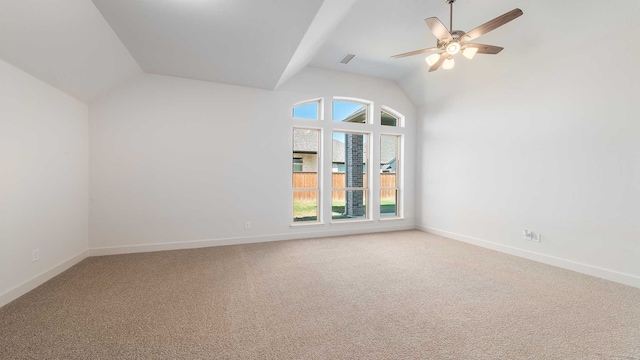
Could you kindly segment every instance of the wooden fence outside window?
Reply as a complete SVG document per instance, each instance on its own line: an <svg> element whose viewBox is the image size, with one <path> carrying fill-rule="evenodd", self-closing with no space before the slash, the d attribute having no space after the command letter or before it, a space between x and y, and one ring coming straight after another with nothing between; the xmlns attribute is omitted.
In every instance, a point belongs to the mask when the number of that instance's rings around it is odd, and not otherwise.
<svg viewBox="0 0 640 360"><path fill-rule="evenodd" d="M318 189L318 174L315 172L293 172L293 187L296 189ZM380 188L392 188L396 187L396 173L382 173ZM316 197L316 191L298 191L300 190L294 192L294 201L315 201ZM332 175L332 188L345 188L345 173L340 173L334 172ZM395 198L395 190L382 190L381 198ZM345 195L343 191L338 192L334 192L332 196L332 200L337 201L342 201L345 199ZM364 174L364 184L367 180L367 176Z"/></svg>

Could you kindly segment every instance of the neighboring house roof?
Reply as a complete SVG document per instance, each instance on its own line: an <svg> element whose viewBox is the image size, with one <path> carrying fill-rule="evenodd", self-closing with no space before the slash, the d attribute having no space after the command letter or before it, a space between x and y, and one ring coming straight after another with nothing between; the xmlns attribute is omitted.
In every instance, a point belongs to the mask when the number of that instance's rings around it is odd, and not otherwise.
<svg viewBox="0 0 640 360"><path fill-rule="evenodd" d="M366 107L363 107L346 117L342 122L347 122L364 123L367 121L365 120L366 114Z"/></svg>
<svg viewBox="0 0 640 360"><path fill-rule="evenodd" d="M294 129L293 144L293 152L298 153L317 153L318 149L318 132L314 130L298 129Z"/></svg>
<svg viewBox="0 0 640 360"><path fill-rule="evenodd" d="M397 117L383 110L381 113L381 124L384 125L393 126L397 126L398 121Z"/></svg>
<svg viewBox="0 0 640 360"><path fill-rule="evenodd" d="M397 138L393 136L381 136L381 155L380 164L387 164L395 160L397 153Z"/></svg>
<svg viewBox="0 0 640 360"><path fill-rule="evenodd" d="M317 153L317 143L314 143L313 136L303 135L294 137L294 146L293 153ZM333 163L345 163L345 144L339 140L333 139L332 160Z"/></svg>
<svg viewBox="0 0 640 360"><path fill-rule="evenodd" d="M339 140L333 139L332 160L333 163L344 163L345 161L345 144Z"/></svg>
<svg viewBox="0 0 640 360"><path fill-rule="evenodd" d="M317 153L318 147L318 143L317 132L313 130L298 129L294 129L293 146L293 153ZM333 140L333 145L332 154L334 163L344 163L345 156L344 152L345 146L344 142L334 139Z"/></svg>
<svg viewBox="0 0 640 360"><path fill-rule="evenodd" d="M317 153L318 147L318 143L317 132L313 130L299 129L294 129L293 152L296 153ZM389 165L393 164L394 169L397 151L396 137L386 136L381 137L381 157L380 161L381 165ZM332 161L334 163L345 163L345 146L344 142L333 138Z"/></svg>
<svg viewBox="0 0 640 360"><path fill-rule="evenodd" d="M382 172L396 172L396 165L397 163L396 158L393 158L390 162L386 163L381 163L380 170L381 168Z"/></svg>

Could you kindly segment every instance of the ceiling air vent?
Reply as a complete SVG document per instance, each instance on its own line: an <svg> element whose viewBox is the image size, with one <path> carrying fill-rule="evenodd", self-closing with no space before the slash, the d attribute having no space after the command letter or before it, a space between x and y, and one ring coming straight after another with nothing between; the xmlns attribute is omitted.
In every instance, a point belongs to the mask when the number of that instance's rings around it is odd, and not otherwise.
<svg viewBox="0 0 640 360"><path fill-rule="evenodd" d="M355 56L354 54L346 54L339 62L339 63L344 64L348 64Z"/></svg>

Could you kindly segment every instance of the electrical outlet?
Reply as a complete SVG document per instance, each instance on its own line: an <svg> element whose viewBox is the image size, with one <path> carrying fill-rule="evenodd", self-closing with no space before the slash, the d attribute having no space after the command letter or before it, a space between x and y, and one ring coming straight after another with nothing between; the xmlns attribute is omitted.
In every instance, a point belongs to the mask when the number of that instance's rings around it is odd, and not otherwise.
<svg viewBox="0 0 640 360"><path fill-rule="evenodd" d="M39 249L35 249L34 251L33 249L32 258L32 262L37 262L39 259Z"/></svg>
<svg viewBox="0 0 640 360"><path fill-rule="evenodd" d="M251 227L251 222L249 221L245 221L244 227L246 228L244 229L250 229Z"/></svg>
<svg viewBox="0 0 640 360"><path fill-rule="evenodd" d="M524 230L523 235L525 240L541 243L541 234L536 233L532 231Z"/></svg>

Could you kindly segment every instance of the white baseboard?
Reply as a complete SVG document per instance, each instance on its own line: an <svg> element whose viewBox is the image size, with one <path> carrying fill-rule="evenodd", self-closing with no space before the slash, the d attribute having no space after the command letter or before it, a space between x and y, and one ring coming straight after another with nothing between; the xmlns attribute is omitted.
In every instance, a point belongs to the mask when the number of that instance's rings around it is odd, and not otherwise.
<svg viewBox="0 0 640 360"><path fill-rule="evenodd" d="M444 230L434 228L421 225L417 225L416 229L429 233L464 242L486 248L531 260L550 265L601 278L631 286L640 288L640 277L633 275L582 263L571 260L543 254L485 240Z"/></svg>
<svg viewBox="0 0 640 360"><path fill-rule="evenodd" d="M100 256L159 251L189 249L219 246L245 244L278 241L336 236L358 234L407 230L413 230L416 228L414 224L403 224L399 225L392 225L369 227L352 227L341 229L321 230L314 227L308 227L316 231L296 231L291 233L240 237L236 237L213 239L197 240L178 242L161 243L130 245L111 247L106 247L90 248L88 256Z"/></svg>
<svg viewBox="0 0 640 360"><path fill-rule="evenodd" d="M34 289L49 280L75 265L87 257L88 251L86 250L67 260L62 262L50 269L26 281L12 289L0 295L0 307L8 304L14 300Z"/></svg>
<svg viewBox="0 0 640 360"><path fill-rule="evenodd" d="M265 242L314 238L358 234L407 230L417 229L426 232L490 249L546 264L563 268L612 281L640 288L640 277L569 260L513 247L473 237L421 225L405 224L373 227L365 227L309 231L298 231L290 233L259 236L237 237L165 243L130 245L113 247L91 248L65 261L0 295L0 308L32 290L88 257L97 256L172 250L200 248L207 247Z"/></svg>

